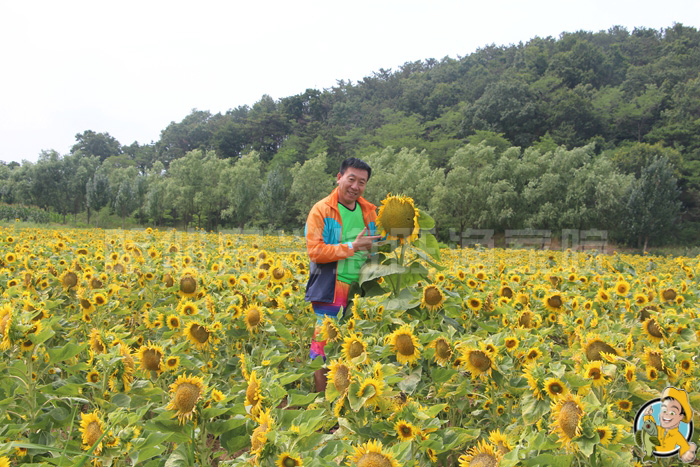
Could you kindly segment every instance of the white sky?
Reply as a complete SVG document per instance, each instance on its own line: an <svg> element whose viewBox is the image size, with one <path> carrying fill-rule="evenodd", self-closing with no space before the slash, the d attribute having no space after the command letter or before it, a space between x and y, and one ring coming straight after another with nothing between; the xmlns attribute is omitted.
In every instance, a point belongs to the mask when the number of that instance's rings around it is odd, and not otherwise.
<svg viewBox="0 0 700 467"><path fill-rule="evenodd" d="M36 161L41 150L54 149L65 156L75 142L75 135L84 131L108 132L125 146L136 141L143 145L159 139L160 133L171 121L180 121L195 108L215 113L257 102L264 93L277 99L305 92L306 88L328 89L341 79L357 81L382 68L395 70L405 62L433 58L465 56L488 44L506 45L578 30L598 32L619 24L631 31L636 27L667 28L675 22L698 28L700 24L700 0L598 0L578 1L556 0L358 0L341 2L333 0L202 0L198 1L124 0L119 1L91 0L34 1L0 0L0 161Z"/></svg>

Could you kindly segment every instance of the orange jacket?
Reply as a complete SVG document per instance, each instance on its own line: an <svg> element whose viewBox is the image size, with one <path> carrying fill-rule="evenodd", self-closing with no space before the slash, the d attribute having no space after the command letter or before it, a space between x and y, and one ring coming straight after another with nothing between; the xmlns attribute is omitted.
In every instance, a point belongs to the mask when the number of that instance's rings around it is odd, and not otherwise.
<svg viewBox="0 0 700 467"><path fill-rule="evenodd" d="M305 234L310 263L310 276L305 297L307 301L333 302L337 272L337 261L350 257L355 253L349 243L341 244L342 232L342 221L338 207L338 188L334 188L330 195L317 202L311 210L308 216L305 228ZM357 201L362 211L364 222L368 229L368 235L376 235L376 206L361 197Z"/></svg>

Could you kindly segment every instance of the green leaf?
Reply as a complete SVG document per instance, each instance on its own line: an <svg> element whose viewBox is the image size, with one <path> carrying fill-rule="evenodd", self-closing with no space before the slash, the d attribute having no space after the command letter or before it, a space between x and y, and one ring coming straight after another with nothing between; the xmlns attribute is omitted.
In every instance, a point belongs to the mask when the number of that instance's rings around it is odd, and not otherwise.
<svg viewBox="0 0 700 467"><path fill-rule="evenodd" d="M68 342L63 346L59 348L48 348L49 359L50 363L57 363L65 361L70 359L76 356L82 352L88 345L87 343L77 344L72 342Z"/></svg>
<svg viewBox="0 0 700 467"><path fill-rule="evenodd" d="M120 393L119 393L115 395L114 395L111 400L114 404L120 407L128 408L130 404L131 400L131 399L128 395Z"/></svg>
<svg viewBox="0 0 700 467"><path fill-rule="evenodd" d="M418 209L419 213L418 223L421 229L425 229L427 230L431 229L435 227L435 220L425 211L421 209Z"/></svg>
<svg viewBox="0 0 700 467"><path fill-rule="evenodd" d="M406 268L398 265L399 264L390 264L388 265L375 263L365 263L361 269L358 282L361 284L370 280L394 274L402 273L406 271Z"/></svg>
<svg viewBox="0 0 700 467"><path fill-rule="evenodd" d="M404 392L410 395L415 391L416 387L421 380L422 372L422 366L417 366L416 370L415 370L410 374L406 377L401 380L398 384L399 388Z"/></svg>
<svg viewBox="0 0 700 467"><path fill-rule="evenodd" d="M430 257L437 261L440 261L440 250L438 242L435 236L430 233L421 233L421 236L414 242L412 250L423 259L431 263L431 265L436 264L431 259L426 257L425 254L430 255ZM437 265L444 269L445 268L438 264Z"/></svg>
<svg viewBox="0 0 700 467"><path fill-rule="evenodd" d="M279 323L274 323L274 327L278 335L282 338L289 341L293 340L293 337L291 333L287 327L283 324L278 322Z"/></svg>
<svg viewBox="0 0 700 467"><path fill-rule="evenodd" d="M540 466L563 467L569 467L573 460L573 455L557 454L559 455L547 454L543 454L527 459L520 462L526 466Z"/></svg>

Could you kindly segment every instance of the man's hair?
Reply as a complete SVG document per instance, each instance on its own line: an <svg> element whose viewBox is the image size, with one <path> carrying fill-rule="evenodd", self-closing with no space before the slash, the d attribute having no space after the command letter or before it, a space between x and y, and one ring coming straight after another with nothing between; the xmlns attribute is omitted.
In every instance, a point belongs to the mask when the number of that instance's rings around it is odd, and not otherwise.
<svg viewBox="0 0 700 467"><path fill-rule="evenodd" d="M368 175L367 179L371 178L371 167L367 163L360 159L353 157L351 157L344 160L341 164L339 172L342 176L344 174L347 168L353 168L367 171Z"/></svg>
<svg viewBox="0 0 700 467"><path fill-rule="evenodd" d="M666 400L675 401L679 403L679 405L681 405L680 414L684 416L686 415L681 403L675 398L670 396L666 396L662 401L663 402L668 401Z"/></svg>

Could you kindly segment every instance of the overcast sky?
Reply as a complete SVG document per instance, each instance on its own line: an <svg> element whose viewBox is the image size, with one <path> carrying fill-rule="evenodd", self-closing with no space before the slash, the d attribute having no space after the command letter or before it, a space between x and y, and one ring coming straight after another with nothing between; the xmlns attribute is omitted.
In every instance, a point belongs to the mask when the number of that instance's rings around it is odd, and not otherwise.
<svg viewBox="0 0 700 467"><path fill-rule="evenodd" d="M328 89L341 79L356 81L382 68L395 69L406 61L465 56L488 44L507 45L578 30L598 32L619 24L631 31L636 27L667 28L675 22L698 28L700 23L700 0L598 0L578 1L556 0L435 0L429 1L395 0L304 0L212 1L100 0L0 1L0 161L36 161L41 150L54 149L65 156L75 142L75 135L86 130L109 133L123 144L157 142L161 131L172 121L180 121L195 108L215 113L257 102L264 93L278 99L304 92L306 88Z"/></svg>

